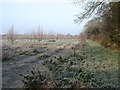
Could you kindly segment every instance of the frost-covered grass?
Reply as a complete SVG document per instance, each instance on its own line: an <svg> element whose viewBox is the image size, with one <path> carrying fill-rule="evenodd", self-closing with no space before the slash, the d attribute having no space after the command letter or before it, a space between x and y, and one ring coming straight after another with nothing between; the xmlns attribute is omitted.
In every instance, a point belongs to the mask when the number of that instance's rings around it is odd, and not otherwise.
<svg viewBox="0 0 120 90"><path fill-rule="evenodd" d="M43 40L40 42L39 42L36 40L16 40L14 44L13 45L6 41L2 43L4 44L2 45L3 49L3 54L4 60L11 60L11 58L16 57L22 55L26 55L27 57L37 55L35 54L39 54L42 52L47 52L47 50L53 50L54 52L54 53L51 51L53 55L56 53L61 56L50 57L49 54L43 54L38 57L38 59L42 60L47 57L49 57L49 60L44 60L44 62L43 64L48 67L51 72L52 72L54 81L51 82L53 82L55 87L58 88L76 88L93 87L97 87L110 88L119 87L118 82L118 57L119 57L117 52L109 48L105 48L105 47L95 42L91 41L87 41L84 47L82 47L78 44L77 39L62 39L55 42L49 42L49 40ZM63 52L59 52L62 50L63 50Z"/></svg>
<svg viewBox="0 0 120 90"><path fill-rule="evenodd" d="M57 50L59 51L61 48L61 47L59 49L59 46L63 46L70 44L76 41L76 39L60 39L54 42L49 42L49 39L45 39L39 42L38 40L32 40L22 39L24 40L20 39L18 41L18 39L14 41L14 44L11 44L11 42L5 39L3 39L2 42L2 51L1 49L2 53L2 60L4 61L9 60L15 57L24 56L22 55L26 56L25 55L29 56L33 56L40 53L45 52L46 52L47 49L52 49L50 50L55 49L52 51Z"/></svg>
<svg viewBox="0 0 120 90"><path fill-rule="evenodd" d="M79 47L76 49L75 50L71 49L68 53L64 53L62 56L56 57L53 58L45 62L44 65L48 66L48 67L53 73L53 75L55 79L56 87L58 87L62 88L63 87L68 88L72 88L89 87L107 88L114 88L119 87L118 80L118 54L111 49L107 48L105 48L97 43L90 41L86 41L87 45L81 48ZM81 83L83 84L80 84Z"/></svg>
<svg viewBox="0 0 120 90"><path fill-rule="evenodd" d="M84 68L86 68L92 73L94 73L94 78L97 85L95 86L98 87L117 87L118 85L118 53L114 52L113 50L108 48L104 48L104 47L100 45L95 43L96 42L88 41L89 45L83 48L85 49L83 49L85 52L85 54L87 57L85 61L87 65L84 65ZM79 50L78 51L79 53Z"/></svg>

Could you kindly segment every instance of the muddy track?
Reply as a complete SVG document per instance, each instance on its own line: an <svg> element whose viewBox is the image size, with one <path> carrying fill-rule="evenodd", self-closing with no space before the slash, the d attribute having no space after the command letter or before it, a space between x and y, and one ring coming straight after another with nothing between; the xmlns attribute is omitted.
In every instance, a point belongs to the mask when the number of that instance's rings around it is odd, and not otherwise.
<svg viewBox="0 0 120 90"><path fill-rule="evenodd" d="M3 88L22 88L23 86L23 85L21 81L21 80L24 78L19 75L22 74L27 74L27 70L28 71L32 70L32 67L38 68L39 70L49 74L49 75L52 80L52 74L47 67L46 67L41 63L45 62L43 61L46 60L55 56L58 56L64 54L62 53L69 51L65 49L61 50L60 51L55 53L50 50L48 50L45 52L38 54L34 56L28 56L28 58L23 58L23 59L18 61L14 64L10 65L12 64L8 65L10 64L3 64L2 69L2 75L3 73L2 78L2 84ZM45 60L39 60L36 58L42 54L45 53L46 53L51 56L48 58L43 59Z"/></svg>

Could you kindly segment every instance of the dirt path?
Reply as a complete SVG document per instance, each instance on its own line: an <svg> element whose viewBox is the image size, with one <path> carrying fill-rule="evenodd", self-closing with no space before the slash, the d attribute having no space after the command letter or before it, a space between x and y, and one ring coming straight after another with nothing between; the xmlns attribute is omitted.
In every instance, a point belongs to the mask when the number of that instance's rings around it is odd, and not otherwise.
<svg viewBox="0 0 120 90"><path fill-rule="evenodd" d="M46 53L51 56L48 58L46 58L46 60L55 56L58 56L64 53L64 52L68 52L69 51L65 49L58 51L60 52L53 53L55 52L51 52L53 51L49 49L50 50L48 50L45 52L38 54L34 56L28 56L27 58L23 58L23 59L18 61L14 63L13 63L12 59L10 63L12 64L3 64L2 69L2 73L3 75L2 80L2 84L3 88L22 88L23 86L22 82L21 81L23 77L20 76L20 74L27 74L27 70L28 71L32 70L32 67L38 68L39 70L49 74L52 80L52 74L47 67L46 67L41 63L43 63L45 59L43 60L38 60L37 57L44 53Z"/></svg>

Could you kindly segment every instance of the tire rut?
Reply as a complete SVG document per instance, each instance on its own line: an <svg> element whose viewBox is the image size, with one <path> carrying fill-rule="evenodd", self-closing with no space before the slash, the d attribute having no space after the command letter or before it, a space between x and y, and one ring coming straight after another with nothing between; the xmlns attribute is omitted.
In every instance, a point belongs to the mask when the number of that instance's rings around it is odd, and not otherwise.
<svg viewBox="0 0 120 90"><path fill-rule="evenodd" d="M53 80L52 76L52 72L50 71L48 71L50 70L41 63L45 62L43 61L46 60L55 56L58 56L62 54L67 50L66 49L62 50L58 51L60 52L55 53L50 50L48 50L47 52L43 52L48 54L49 56L50 54L50 57L43 60L41 60L35 59L42 54L44 53L41 53L34 56L31 56L27 58L25 58L22 60L15 63L17 64L12 65L8 66L10 65L3 65L2 74L3 72L2 81L3 85L2 83L3 88L22 88L23 86L22 82L20 81L24 78L19 75L22 74L27 74L27 70L28 71L32 70L32 67L38 68L39 70L46 73L50 75L50 79ZM8 67L10 68L5 68ZM25 63L26 62L28 63Z"/></svg>

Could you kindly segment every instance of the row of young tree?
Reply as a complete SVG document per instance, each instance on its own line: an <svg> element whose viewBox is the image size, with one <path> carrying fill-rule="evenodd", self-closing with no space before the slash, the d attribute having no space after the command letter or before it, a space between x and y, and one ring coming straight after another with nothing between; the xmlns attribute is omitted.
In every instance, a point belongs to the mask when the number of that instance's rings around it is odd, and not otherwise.
<svg viewBox="0 0 120 90"><path fill-rule="evenodd" d="M43 38L43 31L39 29L41 28L39 28L37 32L33 32L30 34L26 34L22 35L15 32L14 27L15 26L11 26L7 33L8 34L3 35L3 39L5 37L6 38L13 44L15 43L13 42L17 39L38 39L36 40L41 41Z"/></svg>
<svg viewBox="0 0 120 90"><path fill-rule="evenodd" d="M57 41L60 39L76 39L79 37L77 35L73 35L69 34L66 35L62 34L48 33L49 34L44 33L42 29L41 29L39 25L38 29L33 31L29 33L23 34L16 33L15 28L14 30L14 26L11 26L6 35L5 33L3 36L3 39L7 39L9 41L13 44L14 44L14 41L17 40L34 40L35 41L36 40L40 42L45 39L47 39L47 40L56 42Z"/></svg>
<svg viewBox="0 0 120 90"><path fill-rule="evenodd" d="M93 18L89 21L88 22L85 26L84 33L83 31L80 35L80 37L82 37L94 40L100 43L106 47L113 47L118 48L119 45L120 47L120 11L119 13L120 6L120 2L111 2L103 0L104 1L99 2L97 1L91 2L87 2L87 4L83 6L85 9L83 13L77 15L77 19L75 21L76 23L80 23L83 19L88 18L94 15L94 18ZM77 0L76 1L76 3L79 4L84 3Z"/></svg>

